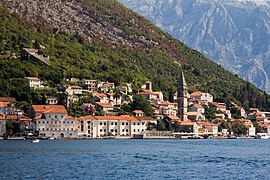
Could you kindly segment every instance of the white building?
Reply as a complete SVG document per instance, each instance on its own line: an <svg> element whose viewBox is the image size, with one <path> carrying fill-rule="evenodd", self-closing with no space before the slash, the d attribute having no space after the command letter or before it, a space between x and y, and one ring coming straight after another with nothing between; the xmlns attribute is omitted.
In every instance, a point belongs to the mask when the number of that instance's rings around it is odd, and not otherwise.
<svg viewBox="0 0 270 180"><path fill-rule="evenodd" d="M205 109L204 108L201 104L196 104L196 103L192 105L191 104L190 111L191 112L199 112L203 114L205 113Z"/></svg>
<svg viewBox="0 0 270 180"><path fill-rule="evenodd" d="M177 114L177 103L172 103L167 101L163 101L165 102L160 103L159 110L159 114L161 114L169 116L176 116Z"/></svg>
<svg viewBox="0 0 270 180"><path fill-rule="evenodd" d="M16 108L14 103L6 102L4 102L0 101L0 114L11 115L12 115L16 114L17 108Z"/></svg>
<svg viewBox="0 0 270 180"><path fill-rule="evenodd" d="M97 80L83 79L79 82L79 83L83 88L88 90L92 92L96 91L98 85L98 81Z"/></svg>
<svg viewBox="0 0 270 180"><path fill-rule="evenodd" d="M35 77L26 77L24 78L27 83L28 83L31 88L40 88L44 87L42 84L42 82L39 78Z"/></svg>
<svg viewBox="0 0 270 180"><path fill-rule="evenodd" d="M149 122L151 122L156 123L156 122L153 118L147 117L135 117L127 115L122 115L124 116L88 116L79 118L80 125L78 126L80 134L84 134L92 138L98 138L106 136L127 136L132 137L135 135L139 134L143 134L143 132L147 130L147 126Z"/></svg>
<svg viewBox="0 0 270 180"><path fill-rule="evenodd" d="M47 136L45 137L64 138L74 138L78 136L77 125L76 119L72 117L67 115L67 112L64 106L58 105L32 105L33 114L35 115L36 128L40 135Z"/></svg>
<svg viewBox="0 0 270 180"><path fill-rule="evenodd" d="M196 101L200 104L208 104L209 102L213 102L213 97L212 95L208 93L201 92L197 91L199 92L194 92L190 94L190 98L191 98Z"/></svg>
<svg viewBox="0 0 270 180"><path fill-rule="evenodd" d="M81 95L82 93L82 87L78 86L68 86L65 91L69 94L67 95Z"/></svg>

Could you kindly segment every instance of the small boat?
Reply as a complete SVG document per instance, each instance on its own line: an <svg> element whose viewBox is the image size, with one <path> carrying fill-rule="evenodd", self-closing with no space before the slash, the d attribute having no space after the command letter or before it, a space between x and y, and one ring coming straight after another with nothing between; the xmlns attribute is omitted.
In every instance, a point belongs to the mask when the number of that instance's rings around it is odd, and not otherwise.
<svg viewBox="0 0 270 180"><path fill-rule="evenodd" d="M266 133L257 133L256 139L270 139L270 135Z"/></svg>
<svg viewBox="0 0 270 180"><path fill-rule="evenodd" d="M49 140L55 140L55 138L54 137L50 137L50 138L47 139Z"/></svg>
<svg viewBox="0 0 270 180"><path fill-rule="evenodd" d="M39 143L41 141L38 139L34 139L36 140L32 140L32 143Z"/></svg>

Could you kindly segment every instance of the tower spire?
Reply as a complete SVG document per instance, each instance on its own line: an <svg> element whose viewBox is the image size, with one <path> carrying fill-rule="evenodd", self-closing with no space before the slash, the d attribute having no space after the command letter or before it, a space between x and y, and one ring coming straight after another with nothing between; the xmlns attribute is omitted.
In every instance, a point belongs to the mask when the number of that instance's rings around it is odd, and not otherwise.
<svg viewBox="0 0 270 180"><path fill-rule="evenodd" d="M181 121L186 120L187 120L187 103L188 105L187 100L187 85L185 80L184 73L182 72L179 79L178 84L177 97L178 111L178 115L181 120Z"/></svg>

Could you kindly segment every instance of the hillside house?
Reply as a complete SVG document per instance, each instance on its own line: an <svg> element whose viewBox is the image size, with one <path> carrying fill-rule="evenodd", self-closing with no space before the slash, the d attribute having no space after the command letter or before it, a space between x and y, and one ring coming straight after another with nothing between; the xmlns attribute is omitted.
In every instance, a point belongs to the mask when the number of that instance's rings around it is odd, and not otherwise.
<svg viewBox="0 0 270 180"><path fill-rule="evenodd" d="M98 93L93 95L95 99L96 102L107 103L109 102L107 95L103 94L100 94Z"/></svg>
<svg viewBox="0 0 270 180"><path fill-rule="evenodd" d="M114 107L113 105L108 103L96 102L97 106L97 110L100 111L100 110L107 111L111 111L115 108Z"/></svg>
<svg viewBox="0 0 270 180"><path fill-rule="evenodd" d="M200 104L195 104L197 103L193 104L190 106L190 112L201 112L203 115L205 112L205 108Z"/></svg>
<svg viewBox="0 0 270 180"><path fill-rule="evenodd" d="M136 110L132 111L132 112L135 117L141 117L145 116L145 113L143 111L139 110Z"/></svg>
<svg viewBox="0 0 270 180"><path fill-rule="evenodd" d="M189 119L193 121L205 121L205 115L204 115L200 112L187 112L187 115L188 119Z"/></svg>
<svg viewBox="0 0 270 180"><path fill-rule="evenodd" d="M50 105L54 105L58 104L58 98L56 97L48 97L46 101L46 104Z"/></svg>
<svg viewBox="0 0 270 180"><path fill-rule="evenodd" d="M159 108L159 114L162 114L168 116L176 116L177 114L177 103L172 103L168 101L163 101L165 102L160 103Z"/></svg>
<svg viewBox="0 0 270 180"><path fill-rule="evenodd" d="M65 92L69 94L67 95L81 95L82 93L82 87L80 86L67 86Z"/></svg>
<svg viewBox="0 0 270 180"><path fill-rule="evenodd" d="M29 87L34 88L42 88L45 87L41 84L43 83L39 78L35 77L25 77L24 79L29 85Z"/></svg>
<svg viewBox="0 0 270 180"><path fill-rule="evenodd" d="M98 91L102 93L109 93L114 91L115 87L114 83L104 82L100 82L102 83L98 84Z"/></svg>
<svg viewBox="0 0 270 180"><path fill-rule="evenodd" d="M213 102L213 97L212 95L208 93L201 92L197 91L199 92L194 92L190 94L190 97L191 99L199 104L206 104L206 105L211 102Z"/></svg>
<svg viewBox="0 0 270 180"><path fill-rule="evenodd" d="M85 89L86 89L91 92L95 92L96 91L98 86L98 82L97 80L83 79L80 81L79 80L79 84Z"/></svg>
<svg viewBox="0 0 270 180"><path fill-rule="evenodd" d="M163 93L161 92L155 92L148 90L140 90L140 92L138 94L142 95L145 99L149 100L153 99L157 99L162 102L163 100Z"/></svg>

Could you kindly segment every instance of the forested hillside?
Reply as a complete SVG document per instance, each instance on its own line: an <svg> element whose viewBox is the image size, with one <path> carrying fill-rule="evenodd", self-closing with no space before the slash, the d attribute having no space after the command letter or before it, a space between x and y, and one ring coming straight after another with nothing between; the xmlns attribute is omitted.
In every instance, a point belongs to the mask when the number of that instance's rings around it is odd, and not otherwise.
<svg viewBox="0 0 270 180"><path fill-rule="evenodd" d="M63 2L59 0L42 2L26 0L17 6L20 1L6 2L0 2L2 6L0 16L0 96L14 96L20 101L32 102L35 95L22 80L24 76L38 76L52 87L56 87L63 79L72 77L105 80L119 84L123 82L133 83L133 87L137 88L147 80L151 80L155 90L161 90L165 92L165 98L169 99L176 89L178 76L184 70L190 92L196 90L210 92L220 102L231 100L246 107L255 106L268 109L270 107L268 95L258 89L253 85L224 70L221 66L207 59L203 55L174 39L137 14L127 9L116 1L96 1L92 0ZM22 47L36 48L40 45L44 46L44 50L50 57L50 66L20 59L20 51ZM63 15L54 16L58 6L65 8L71 7L74 12L70 11L64 12L71 17L68 22L56 20ZM88 26L74 30L74 25L86 23L87 17L91 17ZM44 8L45 15L35 9L37 3L39 8ZM78 21L79 16L84 17L85 21ZM90 28L92 23L96 28ZM51 7L45 4L50 3Z"/></svg>

